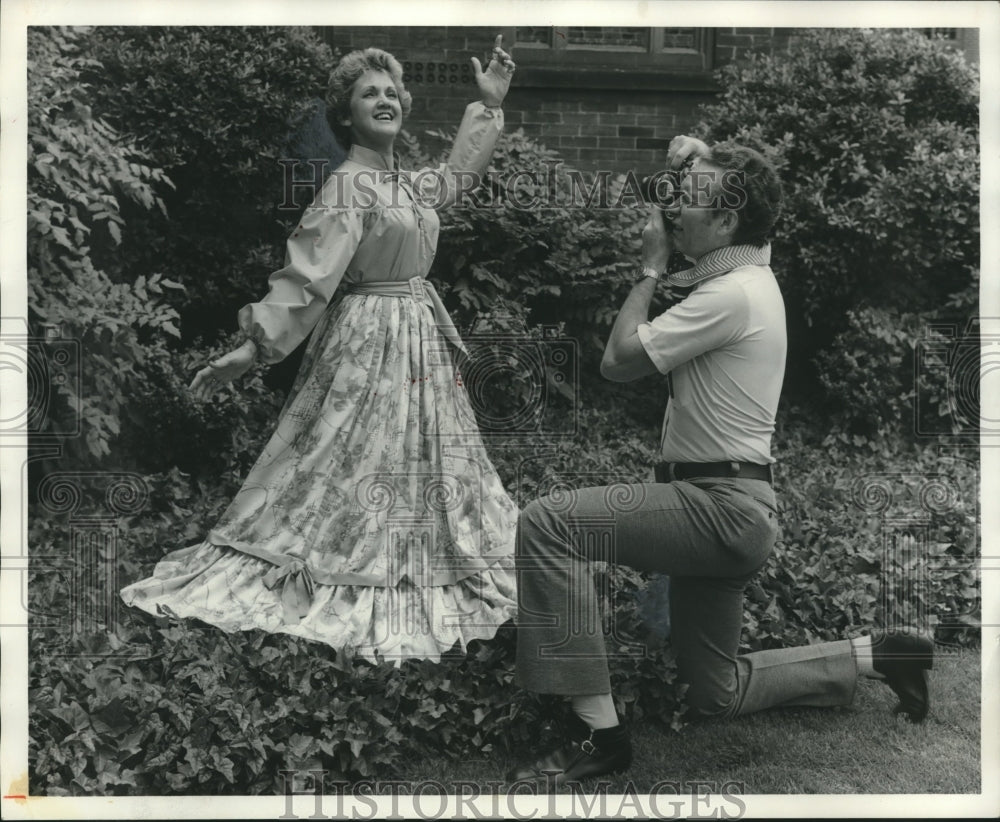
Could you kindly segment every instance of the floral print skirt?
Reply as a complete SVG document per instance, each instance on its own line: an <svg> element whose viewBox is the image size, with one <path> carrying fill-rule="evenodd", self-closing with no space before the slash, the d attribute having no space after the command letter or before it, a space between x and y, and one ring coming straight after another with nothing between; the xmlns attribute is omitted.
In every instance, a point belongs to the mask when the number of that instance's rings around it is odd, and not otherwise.
<svg viewBox="0 0 1000 822"><path fill-rule="evenodd" d="M494 635L498 627L516 614L514 539L518 511L504 489L483 447L469 399L447 344L437 330L431 308L408 297L348 294L326 312L315 330L274 433L231 504L203 542L168 554L156 565L153 575L122 590L124 602L155 614L198 618L227 631L258 629L306 637L372 660L439 659L443 651Z"/></svg>

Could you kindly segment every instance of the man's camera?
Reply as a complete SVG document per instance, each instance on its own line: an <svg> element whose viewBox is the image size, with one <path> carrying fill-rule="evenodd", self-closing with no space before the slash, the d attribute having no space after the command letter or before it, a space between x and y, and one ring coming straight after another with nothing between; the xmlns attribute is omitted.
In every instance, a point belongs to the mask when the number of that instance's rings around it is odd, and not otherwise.
<svg viewBox="0 0 1000 822"><path fill-rule="evenodd" d="M675 209L681 205L681 181L687 170L663 170L650 175L642 176L639 180L639 194L644 203L654 205L664 209ZM664 216L668 219L673 219L673 212L668 210Z"/></svg>

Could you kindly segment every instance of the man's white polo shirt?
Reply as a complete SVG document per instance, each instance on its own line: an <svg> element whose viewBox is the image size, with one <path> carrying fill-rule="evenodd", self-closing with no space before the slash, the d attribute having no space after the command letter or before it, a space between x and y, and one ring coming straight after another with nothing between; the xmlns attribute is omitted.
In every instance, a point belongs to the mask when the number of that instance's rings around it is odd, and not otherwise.
<svg viewBox="0 0 1000 822"><path fill-rule="evenodd" d="M784 305L778 286L769 265L752 265L736 268L700 283L687 298L649 322L638 325L639 340L660 373L669 374L672 385L665 418L661 446L662 459L671 462L743 461L764 464L773 462L770 446L784 373L787 345Z"/></svg>

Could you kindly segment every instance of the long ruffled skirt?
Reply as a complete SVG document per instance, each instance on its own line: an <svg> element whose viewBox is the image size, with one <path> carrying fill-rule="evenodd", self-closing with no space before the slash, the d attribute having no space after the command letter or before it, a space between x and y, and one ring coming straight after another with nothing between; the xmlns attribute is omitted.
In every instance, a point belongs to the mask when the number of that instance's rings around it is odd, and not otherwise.
<svg viewBox="0 0 1000 822"><path fill-rule="evenodd" d="M274 433L235 498L204 542L168 554L156 565L153 575L122 590L123 601L155 614L198 618L227 631L257 629L303 636L370 659L440 658L442 652L489 636L517 612L513 560L517 509L503 488L483 446L465 388L429 308L409 298L349 294L328 310L315 330Z"/></svg>

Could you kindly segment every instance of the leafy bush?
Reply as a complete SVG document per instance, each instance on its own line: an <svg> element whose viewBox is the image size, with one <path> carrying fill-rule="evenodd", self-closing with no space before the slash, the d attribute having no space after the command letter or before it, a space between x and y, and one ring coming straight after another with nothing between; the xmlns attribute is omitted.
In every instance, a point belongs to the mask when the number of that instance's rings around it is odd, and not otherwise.
<svg viewBox="0 0 1000 822"><path fill-rule="evenodd" d="M979 264L979 216L978 83L976 72L960 55L915 31L813 30L800 37L787 54L753 54L746 63L727 65L717 75L723 90L720 101L706 108L699 133L710 141L734 139L769 153L782 173L787 198L775 245L775 268L787 302L790 331L790 372L798 373L835 335L849 327L848 312L868 307L922 313L939 307L952 294L966 288Z"/></svg>
<svg viewBox="0 0 1000 822"><path fill-rule="evenodd" d="M900 317L898 313L870 307L847 311L848 328L835 337L832 344L816 356L820 383L824 389L827 412L832 426L849 434L872 438L893 431L901 435L912 431L914 400L912 384L914 350L918 340L919 326L916 316Z"/></svg>
<svg viewBox="0 0 1000 822"><path fill-rule="evenodd" d="M182 351L160 350L154 360L157 368L143 372L143 393L134 397L127 408L118 445L122 461L129 455L138 470L155 473L166 471L173 467L197 476L216 476L225 471L237 478L244 476L262 451L275 426L285 394L265 387L262 369L251 371L235 382L222 386L207 403L193 399L187 388L197 370L240 344L239 334L233 333L208 346L193 346Z"/></svg>
<svg viewBox="0 0 1000 822"><path fill-rule="evenodd" d="M202 331L215 338L221 325L232 330L238 306L259 295L267 274L279 266L286 225L298 212L276 210L285 192L279 158L334 148L318 140L311 125L318 115L314 98L324 88L332 56L308 29L99 27L85 30L34 27L29 34L29 299L32 337L40 341L35 359L45 360L48 325L79 347L71 368L81 367L84 379L56 382L48 429L69 430L79 417L86 437L66 443L81 463L84 443L91 459L147 471L165 470L178 443L190 442L194 448L177 452L185 469L218 470L220 446L238 444L237 471L278 402L256 381L245 381L246 397L199 409L186 398L187 368L206 352L177 353L164 344L163 333L195 343ZM129 431L114 455L110 450L124 425Z"/></svg>
<svg viewBox="0 0 1000 822"><path fill-rule="evenodd" d="M773 555L748 591L744 640L750 648L777 647L834 639L867 631L872 625L915 626L934 632L939 642L967 645L978 642L979 590L977 559L979 555L978 464L971 453L930 445L919 449L897 437L882 439L876 449L861 435L810 436L808 422L793 413L777 437L775 454L779 468L775 484L782 533Z"/></svg>
<svg viewBox="0 0 1000 822"><path fill-rule="evenodd" d="M110 441L118 434L127 388L147 356L144 343L165 335L178 336L177 315L164 288L177 290L179 286L155 267L140 276L113 262L125 236L123 208L128 203L141 212L165 208L159 195L171 182L134 143L124 139L92 109L93 93L81 77L98 66L81 47L81 35L74 30L50 27L30 27L28 34L28 295L30 329L34 340L46 341L45 325L57 328L59 336L79 346L67 371L85 366L82 382L72 378L53 382L40 390L51 390L48 431L75 430L75 417L83 421L84 441L71 438L63 442L70 457L83 462L107 456ZM38 343L34 356L40 361L46 360L45 342Z"/></svg>
<svg viewBox="0 0 1000 822"><path fill-rule="evenodd" d="M133 270L162 269L186 286L182 309L186 339L233 327L236 310L247 301L258 298L267 275L280 266L283 243L301 208L277 211L285 194L282 159L288 159L301 127L315 114L315 98L323 97L333 57L310 28L259 27L99 27L92 31L90 48L102 67L91 78L100 106L112 123L135 141L172 177L177 190L165 199L170 221L143 220L123 250Z"/></svg>
<svg viewBox="0 0 1000 822"><path fill-rule="evenodd" d="M885 436L908 438L919 432L923 437L960 435L973 442L980 427L979 384L980 375L978 330L967 318L978 313L978 270L967 288L936 310L916 314L881 308L863 307L847 311L847 325L815 359L821 393L822 412L834 434L844 433L873 450Z"/></svg>
<svg viewBox="0 0 1000 822"><path fill-rule="evenodd" d="M440 239L432 277L443 283L449 309L459 325L469 327L480 313L489 311L499 302L515 303L525 309L532 325L565 324L566 333L583 343L582 354L592 362L601 349L619 308L629 290L638 256L639 238L643 220L639 210L625 201L621 207L581 207L581 190L585 195L594 181L584 176L576 184L556 153L518 129L503 135L495 151L483 183L469 202L443 213ZM403 166L415 169L434 162L420 150L418 141L412 137L404 142ZM430 136L450 143L453 133L431 132Z"/></svg>

